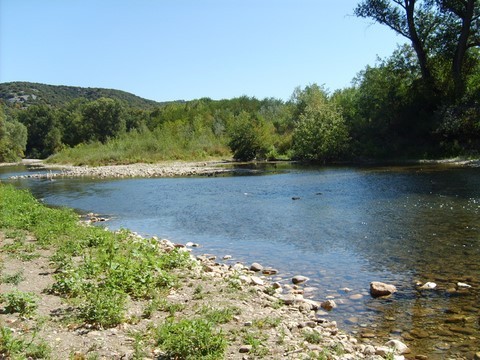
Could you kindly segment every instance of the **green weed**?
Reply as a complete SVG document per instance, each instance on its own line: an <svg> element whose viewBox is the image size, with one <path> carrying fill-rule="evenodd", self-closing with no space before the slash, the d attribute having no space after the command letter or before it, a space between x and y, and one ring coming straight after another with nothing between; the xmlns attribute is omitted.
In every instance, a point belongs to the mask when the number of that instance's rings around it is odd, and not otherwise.
<svg viewBox="0 0 480 360"><path fill-rule="evenodd" d="M124 318L126 298L126 295L120 292L107 288L105 289L93 289L87 294L79 309L79 315L81 319L100 328L109 328L117 325L123 322Z"/></svg>
<svg viewBox="0 0 480 360"><path fill-rule="evenodd" d="M30 316L34 313L37 308L37 298L34 293L26 292L22 292L17 290L13 290L13 291L3 294L0 297L1 302L5 304L4 308L6 313L18 313L22 316Z"/></svg>
<svg viewBox="0 0 480 360"><path fill-rule="evenodd" d="M310 331L304 331L303 334L305 341L306 341L311 344L320 344L322 340L322 336L319 332L312 330Z"/></svg>
<svg viewBox="0 0 480 360"><path fill-rule="evenodd" d="M23 274L23 271L19 271L14 274L10 275L8 275L6 274L1 277L0 282L6 284L18 285L21 281L22 282L25 278Z"/></svg>
<svg viewBox="0 0 480 360"><path fill-rule="evenodd" d="M194 320L185 319L177 322L170 320L159 326L156 330L156 342L165 353L168 358L189 360L198 359L207 359L211 360L218 359L223 359L227 343L224 334L220 331L213 330L212 324L204 320L192 319Z"/></svg>
<svg viewBox="0 0 480 360"><path fill-rule="evenodd" d="M46 359L50 358L51 349L46 342L42 340L38 341L35 341L36 334L35 332L31 338L26 338L26 335L21 336L15 335L11 329L2 326L0 329L0 358L11 359Z"/></svg>

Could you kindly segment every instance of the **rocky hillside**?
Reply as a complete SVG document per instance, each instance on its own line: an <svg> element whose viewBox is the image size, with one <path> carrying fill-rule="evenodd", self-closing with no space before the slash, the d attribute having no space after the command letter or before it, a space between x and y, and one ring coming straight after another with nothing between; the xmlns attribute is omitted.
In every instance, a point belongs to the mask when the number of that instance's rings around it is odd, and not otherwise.
<svg viewBox="0 0 480 360"><path fill-rule="evenodd" d="M119 90L98 88L87 88L71 86L61 86L27 82L8 82L6 83L0 83L0 100L9 105L19 104L23 107L36 104L45 104L53 106L61 106L77 98L84 98L88 100L95 100L101 97L106 97L120 100L126 102L130 107L145 108L161 105L161 103L152 100L148 100L127 92Z"/></svg>

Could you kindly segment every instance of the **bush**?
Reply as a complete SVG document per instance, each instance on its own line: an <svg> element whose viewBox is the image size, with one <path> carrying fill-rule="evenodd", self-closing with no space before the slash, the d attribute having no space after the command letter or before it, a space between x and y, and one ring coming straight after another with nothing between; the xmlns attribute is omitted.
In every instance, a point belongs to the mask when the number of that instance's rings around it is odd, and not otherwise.
<svg viewBox="0 0 480 360"><path fill-rule="evenodd" d="M192 320L185 319L177 322L168 321L158 327L156 333L157 343L169 358L190 360L195 359L223 359L225 350L227 345L226 339L221 331L215 331L210 323L204 320L200 320L196 319Z"/></svg>
<svg viewBox="0 0 480 360"><path fill-rule="evenodd" d="M29 316L33 314L37 308L37 298L34 293L27 292L23 292L16 290L11 291L11 292L1 295L1 302L5 304L5 313L18 313L22 316Z"/></svg>

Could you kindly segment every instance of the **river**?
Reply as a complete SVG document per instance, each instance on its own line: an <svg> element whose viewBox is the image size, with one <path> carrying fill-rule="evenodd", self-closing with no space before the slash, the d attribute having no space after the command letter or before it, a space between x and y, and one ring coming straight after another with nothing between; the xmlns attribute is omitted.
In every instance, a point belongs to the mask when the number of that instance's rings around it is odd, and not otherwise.
<svg viewBox="0 0 480 360"><path fill-rule="evenodd" d="M332 311L320 315L337 321L341 329L359 335L374 334L379 342L393 338L401 339L417 354L429 354L429 359L456 358L471 358L473 353L480 350L480 195L480 169L433 166L373 167L304 167L288 165L278 165L259 169L258 176L240 176L108 180L70 179L41 180L37 179L7 180L10 175L18 175L30 171L22 167L0 168L0 178L23 188L28 188L46 204L72 207L81 212L96 212L111 219L106 224L110 229L127 228L144 235L166 238L179 243L191 242L201 244L194 252L234 256L227 263L238 261L248 264L255 262L278 269L284 282L297 273L311 278L307 285L315 289L312 295L316 300L334 299L338 307ZM398 292L388 299L372 299L368 291L371 280L396 284ZM434 282L438 286L431 290L421 290L416 283Z"/></svg>

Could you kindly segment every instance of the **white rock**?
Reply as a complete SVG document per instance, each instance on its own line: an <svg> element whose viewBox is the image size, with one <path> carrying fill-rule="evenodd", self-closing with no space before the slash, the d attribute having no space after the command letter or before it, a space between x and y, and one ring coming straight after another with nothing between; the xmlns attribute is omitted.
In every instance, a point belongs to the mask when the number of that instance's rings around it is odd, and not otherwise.
<svg viewBox="0 0 480 360"><path fill-rule="evenodd" d="M262 286L264 285L264 281L260 278L256 276L251 276L251 282L256 285Z"/></svg>
<svg viewBox="0 0 480 360"><path fill-rule="evenodd" d="M263 270L263 266L257 263L252 263L251 267L250 265L250 270L255 271L253 272L258 272Z"/></svg>
<svg viewBox="0 0 480 360"><path fill-rule="evenodd" d="M468 284L462 282L458 282L457 285L460 288L471 288L472 286Z"/></svg>
<svg viewBox="0 0 480 360"><path fill-rule="evenodd" d="M395 353L400 355L410 353L410 350L407 345L400 341L395 339L387 342L385 345L389 347L394 349Z"/></svg>
<svg viewBox="0 0 480 360"><path fill-rule="evenodd" d="M424 289L435 289L437 285L436 283L432 282L428 282L424 284L419 288Z"/></svg>

